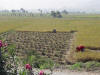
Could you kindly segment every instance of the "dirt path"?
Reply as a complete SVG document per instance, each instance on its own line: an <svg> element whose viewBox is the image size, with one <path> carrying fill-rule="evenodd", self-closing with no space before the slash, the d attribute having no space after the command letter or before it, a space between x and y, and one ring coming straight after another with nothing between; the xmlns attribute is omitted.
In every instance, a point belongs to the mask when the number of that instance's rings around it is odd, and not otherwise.
<svg viewBox="0 0 100 75"><path fill-rule="evenodd" d="M100 75L100 72L89 72L81 71L83 72L76 71L72 71L65 69L67 70L61 70L63 71L59 70L54 70L52 75ZM46 73L46 72L49 73L51 72L48 70L43 71Z"/></svg>
<svg viewBox="0 0 100 75"><path fill-rule="evenodd" d="M100 73L87 72L74 72L70 71L66 70L68 71L61 71L63 72L59 71L60 72L56 71L52 74L54 75L100 75Z"/></svg>

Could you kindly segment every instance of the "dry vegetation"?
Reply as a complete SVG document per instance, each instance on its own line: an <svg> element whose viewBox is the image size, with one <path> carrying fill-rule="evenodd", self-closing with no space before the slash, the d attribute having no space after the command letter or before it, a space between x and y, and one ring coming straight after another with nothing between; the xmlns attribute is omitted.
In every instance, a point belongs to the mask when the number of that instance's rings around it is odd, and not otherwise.
<svg viewBox="0 0 100 75"><path fill-rule="evenodd" d="M73 37L73 33L67 32L58 32L54 33L50 32L39 32L23 31L19 31L11 33L6 34L6 37L3 33L1 36L2 37L4 37L8 44L14 44L16 45L17 55L21 57L24 56L24 58L26 54L29 54L26 52L33 51L37 51L35 52L39 53L39 55L45 56L52 59L53 60L59 63L64 63L66 62L65 57L66 59L66 53L69 51L70 47L70 39L74 38Z"/></svg>

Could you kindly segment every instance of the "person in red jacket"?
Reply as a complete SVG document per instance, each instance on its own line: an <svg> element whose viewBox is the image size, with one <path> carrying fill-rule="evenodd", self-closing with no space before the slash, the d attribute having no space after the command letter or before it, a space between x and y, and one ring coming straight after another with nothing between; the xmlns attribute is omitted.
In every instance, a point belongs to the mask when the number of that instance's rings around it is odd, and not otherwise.
<svg viewBox="0 0 100 75"><path fill-rule="evenodd" d="M80 46L76 47L76 51L79 52L80 51L80 47L78 47Z"/></svg>
<svg viewBox="0 0 100 75"><path fill-rule="evenodd" d="M80 48L81 52L84 52L85 48L83 45L80 45Z"/></svg>
<svg viewBox="0 0 100 75"><path fill-rule="evenodd" d="M85 48L83 45L79 45L81 46L76 47L76 51L78 52L82 51L80 52L84 52Z"/></svg>

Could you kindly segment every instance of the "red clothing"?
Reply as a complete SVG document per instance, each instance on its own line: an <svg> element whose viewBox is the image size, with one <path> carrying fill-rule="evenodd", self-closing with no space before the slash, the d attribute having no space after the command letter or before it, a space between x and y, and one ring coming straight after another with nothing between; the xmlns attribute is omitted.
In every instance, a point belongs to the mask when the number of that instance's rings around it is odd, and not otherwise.
<svg viewBox="0 0 100 75"><path fill-rule="evenodd" d="M84 46L80 46L80 49L84 49L85 47Z"/></svg>
<svg viewBox="0 0 100 75"><path fill-rule="evenodd" d="M84 50L85 47L81 45L81 46L76 47L77 52L81 51L85 51Z"/></svg>
<svg viewBox="0 0 100 75"><path fill-rule="evenodd" d="M78 47L76 48L77 52L80 51L80 47Z"/></svg>

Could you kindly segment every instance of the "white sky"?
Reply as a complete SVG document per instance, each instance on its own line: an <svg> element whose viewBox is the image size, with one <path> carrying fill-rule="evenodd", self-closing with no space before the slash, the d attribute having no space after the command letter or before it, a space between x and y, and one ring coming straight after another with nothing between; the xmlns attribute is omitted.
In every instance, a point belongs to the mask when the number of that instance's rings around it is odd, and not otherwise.
<svg viewBox="0 0 100 75"><path fill-rule="evenodd" d="M29 9L38 9L40 8L43 9L41 8L45 9L43 8L48 9L61 9L62 8L71 9L80 10L78 9L85 10L100 10L100 0L0 0L0 9L18 9L22 8Z"/></svg>

